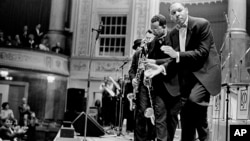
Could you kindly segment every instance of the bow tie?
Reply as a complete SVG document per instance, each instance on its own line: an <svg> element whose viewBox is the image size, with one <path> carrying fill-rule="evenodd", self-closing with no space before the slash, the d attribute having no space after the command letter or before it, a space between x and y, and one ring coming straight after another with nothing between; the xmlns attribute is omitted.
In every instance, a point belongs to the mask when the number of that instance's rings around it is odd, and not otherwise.
<svg viewBox="0 0 250 141"><path fill-rule="evenodd" d="M176 25L176 29L179 30L182 28L186 28L188 26L185 24L181 25Z"/></svg>

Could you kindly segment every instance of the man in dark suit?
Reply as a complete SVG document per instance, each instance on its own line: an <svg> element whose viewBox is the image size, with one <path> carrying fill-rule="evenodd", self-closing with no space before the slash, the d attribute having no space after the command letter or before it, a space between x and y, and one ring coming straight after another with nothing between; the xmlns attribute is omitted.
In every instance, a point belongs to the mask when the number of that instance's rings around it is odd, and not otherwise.
<svg viewBox="0 0 250 141"><path fill-rule="evenodd" d="M153 102L154 100L155 120L156 132L157 140L162 141L173 141L176 129L178 122L178 114L182 105L182 103L180 95L178 77L176 68L174 63L171 63L172 58L165 54L160 50L161 46L169 44L169 31L167 30L166 19L163 15L155 15L151 20L151 29L156 37L148 46L148 57L147 61L152 61L157 64L161 64L166 62L170 62L169 66L170 65L172 70L168 72L168 75L164 75L164 73L162 73L152 79L152 85L153 87L152 92Z"/></svg>
<svg viewBox="0 0 250 141"><path fill-rule="evenodd" d="M132 83L133 87L133 93L136 97L135 104L135 109L133 109L132 100L130 100L130 110L135 110L135 118L134 137L134 141L147 141L154 140L155 136L154 131L154 127L149 118L146 118L144 115L145 110L150 106L147 88L143 85L143 75L142 62L139 62L140 58L144 55L141 46L141 42L145 42L145 41L148 37L149 41L151 39L149 37L153 35L151 31L150 30L146 33L145 37L146 36L143 40L139 39L135 40L134 42L133 49L136 51L133 56L131 65L128 74L129 72L129 77Z"/></svg>
<svg viewBox="0 0 250 141"><path fill-rule="evenodd" d="M219 56L216 49L210 24L206 19L188 16L188 9L183 4L179 3L174 3L170 5L170 14L171 18L176 24L176 28L172 30L169 36L170 38L170 46L162 46L161 49L164 53L169 55L173 59L172 63L176 63L178 68L178 76L180 81L180 85L181 95L187 99L186 103L183 108L181 113L182 141L191 141L195 140L197 130L199 141L209 141L209 131L207 119L207 111L210 98L210 95L216 95L220 92L221 88L221 73ZM153 70L147 77L152 77L164 71L167 75L171 67L169 62L161 66L151 65L154 71Z"/></svg>

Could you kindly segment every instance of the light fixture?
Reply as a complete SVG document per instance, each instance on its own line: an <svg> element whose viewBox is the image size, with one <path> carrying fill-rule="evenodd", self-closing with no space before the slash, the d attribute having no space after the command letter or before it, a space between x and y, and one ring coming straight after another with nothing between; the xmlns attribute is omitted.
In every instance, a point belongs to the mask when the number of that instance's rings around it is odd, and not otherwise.
<svg viewBox="0 0 250 141"><path fill-rule="evenodd" d="M13 77L7 76L6 75L5 80L11 80L9 81L13 80Z"/></svg>
<svg viewBox="0 0 250 141"><path fill-rule="evenodd" d="M1 70L0 73L1 77L7 77L9 73L8 71Z"/></svg>
<svg viewBox="0 0 250 141"><path fill-rule="evenodd" d="M47 76L47 80L49 83L53 83L55 79L55 77L53 76Z"/></svg>

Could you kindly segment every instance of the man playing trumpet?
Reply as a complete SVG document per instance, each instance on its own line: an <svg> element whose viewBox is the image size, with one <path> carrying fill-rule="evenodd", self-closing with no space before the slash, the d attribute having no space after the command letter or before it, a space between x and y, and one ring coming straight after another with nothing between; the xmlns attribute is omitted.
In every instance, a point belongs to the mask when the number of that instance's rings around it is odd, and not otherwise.
<svg viewBox="0 0 250 141"><path fill-rule="evenodd" d="M107 77L104 77L104 81L100 84L99 90L100 89L102 93L102 112L103 126L110 126L111 129L113 129L115 124L115 113L116 99L115 97L116 95L114 91L115 91L115 87L111 80Z"/></svg>

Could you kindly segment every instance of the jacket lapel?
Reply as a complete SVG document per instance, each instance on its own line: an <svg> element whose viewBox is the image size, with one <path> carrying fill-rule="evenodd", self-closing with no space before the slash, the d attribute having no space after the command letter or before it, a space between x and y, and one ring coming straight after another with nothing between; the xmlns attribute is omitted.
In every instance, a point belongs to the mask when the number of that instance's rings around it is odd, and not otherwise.
<svg viewBox="0 0 250 141"><path fill-rule="evenodd" d="M188 45L192 34L193 23L194 24L193 20L191 16L189 16L188 19L187 31L186 40L185 49L187 50Z"/></svg>

